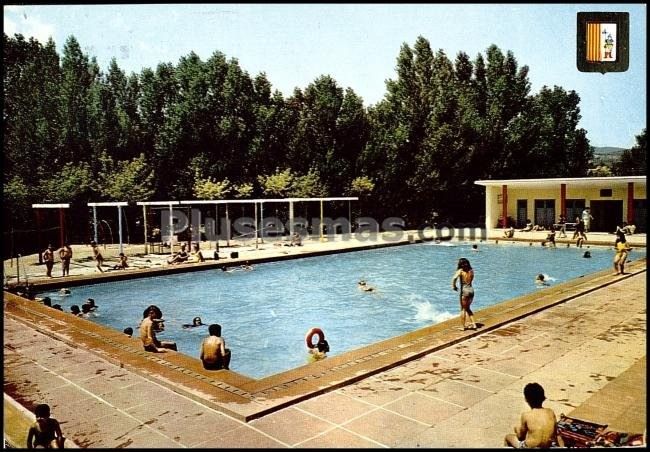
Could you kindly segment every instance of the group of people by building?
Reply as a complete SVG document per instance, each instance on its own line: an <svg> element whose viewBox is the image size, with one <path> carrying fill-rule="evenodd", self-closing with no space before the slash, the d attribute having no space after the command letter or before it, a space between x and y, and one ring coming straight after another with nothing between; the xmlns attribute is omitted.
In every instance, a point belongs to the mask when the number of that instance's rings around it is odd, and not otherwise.
<svg viewBox="0 0 650 452"><path fill-rule="evenodd" d="M63 277L70 275L70 264L73 257L73 251L71 245L66 243L61 247L57 251L51 243L41 254L42 260L46 268L46 277L53 278L52 272L55 264L55 255L58 254L60 259ZM179 252L173 254L168 260L168 264L193 263L206 262L197 242L192 245L192 253L187 253L186 248L186 244L181 244L181 248ZM91 241L92 255L96 270L101 273L105 272L105 259L99 246L95 241ZM128 257L125 253L120 252L117 257L117 263L110 267L111 270L124 270L130 268Z"/></svg>
<svg viewBox="0 0 650 452"><path fill-rule="evenodd" d="M62 266L62 276L69 276L70 264L73 254L72 249L68 243L66 243L56 251L60 258ZM49 244L45 251L42 254L42 260L46 267L46 277L53 278L52 272L55 262L55 250L52 244Z"/></svg>

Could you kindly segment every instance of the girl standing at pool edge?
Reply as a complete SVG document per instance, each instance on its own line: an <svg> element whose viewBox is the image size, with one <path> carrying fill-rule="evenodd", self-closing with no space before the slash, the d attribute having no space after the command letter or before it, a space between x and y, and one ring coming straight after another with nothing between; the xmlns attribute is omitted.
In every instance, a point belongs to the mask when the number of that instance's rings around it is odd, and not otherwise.
<svg viewBox="0 0 650 452"><path fill-rule="evenodd" d="M460 258L458 264L457 270L452 279L452 286L453 290L458 291L458 287L456 285L456 281L459 280L460 286L460 304L461 312L460 319L464 330L469 329L476 330L477 326L474 320L473 313L470 307L474 297L474 288L471 286L474 278L474 272L469 261L465 258ZM469 328L466 327L466 317L468 316L471 323Z"/></svg>

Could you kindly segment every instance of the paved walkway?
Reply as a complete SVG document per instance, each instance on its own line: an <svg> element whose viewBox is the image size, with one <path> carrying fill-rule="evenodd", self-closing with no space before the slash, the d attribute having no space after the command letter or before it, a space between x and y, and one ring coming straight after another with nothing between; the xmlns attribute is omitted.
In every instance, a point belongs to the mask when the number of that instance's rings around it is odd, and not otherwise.
<svg viewBox="0 0 650 452"><path fill-rule="evenodd" d="M463 340L383 372L298 403L246 423L169 388L167 382L122 368L111 360L43 334L17 318L4 316L4 391L30 410L37 403L48 402L67 436L81 447L216 447L224 448L313 447L501 447L504 434L511 431L525 407L521 390L526 383L536 380L546 388L547 405L559 414L576 412L590 420L614 422L620 430L634 430L645 424L646 285L645 261L635 264L637 274L616 281L607 286ZM615 408L603 400L625 400ZM598 401L594 398L601 394L609 398Z"/></svg>

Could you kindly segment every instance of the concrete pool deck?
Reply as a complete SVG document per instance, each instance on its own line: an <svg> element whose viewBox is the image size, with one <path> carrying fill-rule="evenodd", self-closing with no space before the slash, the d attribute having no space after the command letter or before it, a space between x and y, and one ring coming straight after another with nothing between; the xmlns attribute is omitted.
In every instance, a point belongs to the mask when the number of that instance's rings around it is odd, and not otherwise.
<svg viewBox="0 0 650 452"><path fill-rule="evenodd" d="M452 320L260 380L252 379L231 371L205 372L198 360L175 352L159 355L143 353L137 339L4 292L4 355L5 393L30 409L36 403L48 402L68 437L83 447L500 447L504 434L510 432L524 406L521 388L529 381L538 381L547 389L547 405L559 413L571 414L574 409L587 419L608 423L615 429L638 432L645 428L646 259L628 263L626 276L612 276L608 269L476 312L476 320L484 325L477 331L458 331L458 320Z"/></svg>

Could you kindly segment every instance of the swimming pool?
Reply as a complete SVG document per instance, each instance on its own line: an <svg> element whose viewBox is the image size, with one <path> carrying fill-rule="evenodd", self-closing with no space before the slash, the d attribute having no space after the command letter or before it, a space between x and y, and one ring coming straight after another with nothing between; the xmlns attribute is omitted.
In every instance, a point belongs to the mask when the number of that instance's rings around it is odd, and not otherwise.
<svg viewBox="0 0 650 452"><path fill-rule="evenodd" d="M583 258L585 249L559 247L554 249L539 246L479 244L479 252L472 251L470 243L418 244L259 264L251 271L224 272L218 269L75 287L70 295L64 296L55 291L44 293L69 312L72 304L80 305L91 296L100 308L88 319L120 331L131 326L137 335L143 309L150 304L157 304L164 313L166 330L158 335L160 339L177 341L179 352L198 357L201 340L207 335L207 326L185 329L181 327L199 315L204 324L221 323L226 344L232 351L231 369L257 379L308 363L304 335L312 327L322 328L331 347L330 356L338 354L459 316L458 293L451 290L450 280L460 256L468 258L474 268L476 297L472 306L474 311L540 289L533 283L538 272L547 275L552 285L612 266L613 253L611 249L590 247L591 259ZM375 287L377 292L363 292L356 287L360 278ZM645 258L645 249L636 248L629 256L633 259Z"/></svg>

